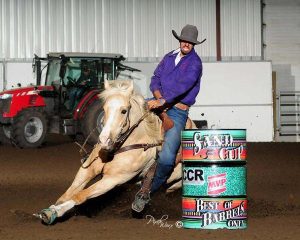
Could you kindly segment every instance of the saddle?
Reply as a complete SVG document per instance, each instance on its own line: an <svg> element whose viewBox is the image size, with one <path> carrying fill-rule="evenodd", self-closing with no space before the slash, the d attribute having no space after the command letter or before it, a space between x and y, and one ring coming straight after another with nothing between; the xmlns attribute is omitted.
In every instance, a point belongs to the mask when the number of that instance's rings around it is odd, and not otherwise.
<svg viewBox="0 0 300 240"><path fill-rule="evenodd" d="M174 124L173 120L169 117L165 111L161 111L163 112L158 112L157 114L161 120L162 121L162 125L164 132L168 131L170 129L174 126ZM189 106L186 105L180 102L174 105L176 106L176 107L180 109L185 111L189 109Z"/></svg>
<svg viewBox="0 0 300 240"><path fill-rule="evenodd" d="M166 112L162 112L159 114L158 115L162 122L162 127L164 131L165 132L172 128L174 125L174 123L172 119L168 116Z"/></svg>

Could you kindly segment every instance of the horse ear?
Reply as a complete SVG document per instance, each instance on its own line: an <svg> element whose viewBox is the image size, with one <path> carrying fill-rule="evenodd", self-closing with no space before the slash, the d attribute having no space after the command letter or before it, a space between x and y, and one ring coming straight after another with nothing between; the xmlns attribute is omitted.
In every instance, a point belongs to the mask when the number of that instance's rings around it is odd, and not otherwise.
<svg viewBox="0 0 300 240"><path fill-rule="evenodd" d="M104 80L104 86L106 90L110 89L110 85L108 81L109 80Z"/></svg>
<svg viewBox="0 0 300 240"><path fill-rule="evenodd" d="M131 94L134 90L133 81L131 80L129 84L129 85L128 89Z"/></svg>

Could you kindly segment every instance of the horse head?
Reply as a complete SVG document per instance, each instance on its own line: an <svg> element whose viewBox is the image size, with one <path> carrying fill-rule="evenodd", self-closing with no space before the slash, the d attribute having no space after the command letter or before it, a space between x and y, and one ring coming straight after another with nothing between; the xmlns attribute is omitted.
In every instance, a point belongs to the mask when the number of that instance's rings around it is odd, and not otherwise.
<svg viewBox="0 0 300 240"><path fill-rule="evenodd" d="M105 81L105 90L98 96L104 100L103 110L104 110L103 124L103 128L99 138L102 148L109 151L113 150L115 144L124 133L129 129L130 125L130 111L131 107L130 98L133 93L133 81L119 81L115 80L110 83L107 81Z"/></svg>

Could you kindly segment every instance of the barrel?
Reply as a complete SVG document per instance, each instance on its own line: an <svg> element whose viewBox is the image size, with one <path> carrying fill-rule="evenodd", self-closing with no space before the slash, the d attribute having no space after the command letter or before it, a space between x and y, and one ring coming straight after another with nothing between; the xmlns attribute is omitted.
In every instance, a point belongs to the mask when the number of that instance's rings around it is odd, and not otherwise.
<svg viewBox="0 0 300 240"><path fill-rule="evenodd" d="M186 130L182 132L182 146L183 178L182 199L183 225L184 228L211 229L225 228L230 229L243 229L247 227L247 202L246 181L247 177L246 164L246 129L230 129L210 130L206 129L204 130Z"/></svg>

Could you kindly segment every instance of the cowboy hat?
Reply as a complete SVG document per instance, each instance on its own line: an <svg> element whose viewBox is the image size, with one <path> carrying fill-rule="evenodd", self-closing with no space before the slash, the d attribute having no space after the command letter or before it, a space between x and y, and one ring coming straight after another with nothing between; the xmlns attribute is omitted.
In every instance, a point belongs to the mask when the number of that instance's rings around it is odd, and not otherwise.
<svg viewBox="0 0 300 240"><path fill-rule="evenodd" d="M200 42L197 39L198 35L198 31L196 26L191 25L187 24L189 25L184 26L181 32L180 36L178 36L176 32L173 30L172 29L172 33L176 39L180 41L184 41L192 43L196 45L199 44L203 43L206 39L205 39Z"/></svg>

